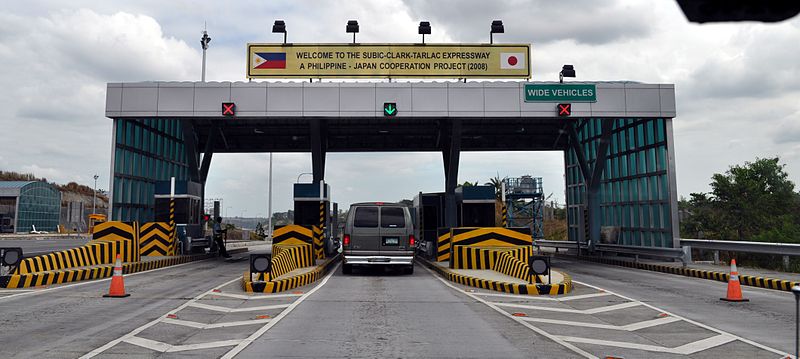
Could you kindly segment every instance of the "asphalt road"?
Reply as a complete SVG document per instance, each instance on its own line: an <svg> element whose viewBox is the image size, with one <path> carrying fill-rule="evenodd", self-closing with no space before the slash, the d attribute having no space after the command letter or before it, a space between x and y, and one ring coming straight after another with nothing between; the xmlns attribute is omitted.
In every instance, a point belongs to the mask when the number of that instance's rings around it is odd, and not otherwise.
<svg viewBox="0 0 800 359"><path fill-rule="evenodd" d="M342 275L340 266L322 281L281 294L244 294L237 280L247 268L247 261L232 263L210 260L125 277L126 288L132 297L110 300L99 297L109 289L107 280L33 291L0 291L0 343L4 343L3 357L74 358L86 355L99 358L133 357L314 358L434 357L443 358L568 358L617 356L627 358L717 358L781 358L775 350L788 351L793 347L794 298L788 293L744 287L749 303L722 303L718 298L726 291L723 283L665 274L559 259L555 265L568 271L577 282L574 292L562 297L537 297L506 295L452 284L418 265L413 276L380 270L358 270L352 275Z"/></svg>

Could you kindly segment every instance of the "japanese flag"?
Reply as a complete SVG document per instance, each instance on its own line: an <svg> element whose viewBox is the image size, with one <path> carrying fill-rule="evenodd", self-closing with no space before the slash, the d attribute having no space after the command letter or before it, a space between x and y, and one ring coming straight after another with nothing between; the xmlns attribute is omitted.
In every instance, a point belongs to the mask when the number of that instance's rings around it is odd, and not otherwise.
<svg viewBox="0 0 800 359"><path fill-rule="evenodd" d="M525 57L523 53L500 53L500 69L525 69L526 64L525 63Z"/></svg>

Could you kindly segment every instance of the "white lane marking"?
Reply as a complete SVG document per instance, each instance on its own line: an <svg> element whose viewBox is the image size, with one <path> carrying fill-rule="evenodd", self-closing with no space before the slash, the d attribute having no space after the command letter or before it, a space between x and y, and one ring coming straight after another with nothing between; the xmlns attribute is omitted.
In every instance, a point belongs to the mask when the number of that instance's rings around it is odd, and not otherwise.
<svg viewBox="0 0 800 359"><path fill-rule="evenodd" d="M728 343L737 339L732 336L724 334L720 334L711 337L683 345L678 347L672 348L655 345L616 341L603 340L590 338L563 336L559 336L560 339L570 342L605 346L609 346L648 351L653 352L659 352L675 354L689 355Z"/></svg>
<svg viewBox="0 0 800 359"><path fill-rule="evenodd" d="M26 292L8 296L0 297L0 301L6 299L22 296L31 295L36 295L55 290L70 288L91 284L101 283L112 279L110 277L105 279L90 280L82 282L58 286L44 289L35 290L30 290ZM145 271L128 274L124 275L124 277L128 277L153 272L168 269L178 268L179 267L204 261L205 260L193 261L176 265L163 267Z"/></svg>
<svg viewBox="0 0 800 359"><path fill-rule="evenodd" d="M125 340L135 337L139 333L159 323L164 319L166 315L174 314L185 308L196 301L215 290L237 281L241 281L241 277L237 277L226 282L197 296L172 310L165 315L158 318L137 328L121 337L111 341L108 343L80 357L80 359L85 359L92 358L97 355Z"/></svg>
<svg viewBox="0 0 800 359"><path fill-rule="evenodd" d="M163 352L178 352L192 350L215 348L222 347L238 345L242 340L230 340L181 345L172 345L157 341L139 337L126 338L125 342L149 349L154 351Z"/></svg>
<svg viewBox="0 0 800 359"><path fill-rule="evenodd" d="M520 299L529 300L552 301L564 302L565 301L584 299L597 297L608 296L612 294L603 292L579 295L559 297L539 296L523 295L505 294L497 293L475 292L469 292L472 294L480 296L501 297L505 298Z"/></svg>
<svg viewBox="0 0 800 359"><path fill-rule="evenodd" d="M246 300L267 299L285 298L294 297L298 297L303 294L283 294L261 295L245 295L232 293L220 292L212 292L211 295L221 296L233 298Z"/></svg>
<svg viewBox="0 0 800 359"><path fill-rule="evenodd" d="M634 323L622 326L616 325L596 323L571 321L553 319L529 317L522 317L521 319L525 321L552 324L586 327L593 328L628 331L632 331L670 323L680 321L680 319L673 317L666 317Z"/></svg>
<svg viewBox="0 0 800 359"><path fill-rule="evenodd" d="M315 287L308 292L304 294L267 324L251 335L229 351L225 355L220 358L223 359L230 359L234 357L249 345L256 340L291 312L301 303L318 290L324 286L337 270L340 264L337 264L323 280Z"/></svg>
<svg viewBox="0 0 800 359"><path fill-rule="evenodd" d="M721 330L681 316L667 311L646 303L638 301L632 298L592 285L579 281L573 280L573 283L579 284L593 289L600 290L610 293L618 297L631 301L637 302L644 306L680 319L689 323L708 330L735 338L735 339L754 346L764 350L772 352L779 355L783 358L791 355L789 354L753 341Z"/></svg>
<svg viewBox="0 0 800 359"><path fill-rule="evenodd" d="M464 291L446 281L430 269L425 266L423 266L431 275L445 285L478 301L484 304L512 320L549 339L586 358L595 359L599 359L598 357L579 348L578 347L558 338L558 337L536 327L525 321L519 319L519 317L515 317L501 309L492 303L487 301L480 297Z"/></svg>
<svg viewBox="0 0 800 359"><path fill-rule="evenodd" d="M283 304L266 306L252 307L236 308L232 308L214 305L205 304L196 302L192 302L187 306L198 308L214 311L226 313L248 312L250 311L269 310L287 308L291 304Z"/></svg>
<svg viewBox="0 0 800 359"><path fill-rule="evenodd" d="M600 292L596 293L591 293L587 294L570 296L566 296L562 298L558 298L559 301L566 301L583 299L607 296L611 295L610 293L604 292Z"/></svg>
<svg viewBox="0 0 800 359"><path fill-rule="evenodd" d="M166 318L162 321L165 323L178 325L200 329L206 329L221 328L247 325L262 324L266 323L270 321L270 319L261 319L238 321L230 322L208 323L202 323L191 321L170 318Z"/></svg>
<svg viewBox="0 0 800 359"><path fill-rule="evenodd" d="M593 314L629 308L641 305L640 302L633 301L607 306L599 307L583 310L577 309L548 307L536 306L512 303L492 302L491 303L499 306L526 309L568 313L585 314Z"/></svg>

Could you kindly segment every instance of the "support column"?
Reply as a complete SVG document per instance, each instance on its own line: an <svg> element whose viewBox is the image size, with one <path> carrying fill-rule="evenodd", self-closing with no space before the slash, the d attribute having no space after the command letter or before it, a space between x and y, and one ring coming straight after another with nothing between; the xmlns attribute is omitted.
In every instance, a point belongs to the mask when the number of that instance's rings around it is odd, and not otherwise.
<svg viewBox="0 0 800 359"><path fill-rule="evenodd" d="M199 153L197 145L197 137L193 123L191 119L181 119L181 125L184 143L184 149L187 156L187 164L189 168L189 180L195 182L200 182L199 164L198 166L199 158Z"/></svg>
<svg viewBox="0 0 800 359"><path fill-rule="evenodd" d="M587 238L590 251L594 249L594 245L600 242L601 222L602 224L601 211L600 186L603 173L605 169L608 147L610 143L611 132L613 127L613 120L609 120L603 119L601 123L601 137L598 144L597 151L597 157L591 169L590 168L574 126L569 126L570 145L576 155L581 172L583 176L583 182L586 188L586 200L585 204L588 212L588 220L589 238Z"/></svg>
<svg viewBox="0 0 800 359"><path fill-rule="evenodd" d="M327 147L327 138L325 128L325 124L323 119L310 119L310 133L312 160L313 183L324 181L325 163Z"/></svg>
<svg viewBox="0 0 800 359"><path fill-rule="evenodd" d="M462 120L457 118L452 120L447 146L443 150L443 159L445 167L445 225L452 228L457 226L457 206L455 194L455 190L457 186L458 170L460 157Z"/></svg>

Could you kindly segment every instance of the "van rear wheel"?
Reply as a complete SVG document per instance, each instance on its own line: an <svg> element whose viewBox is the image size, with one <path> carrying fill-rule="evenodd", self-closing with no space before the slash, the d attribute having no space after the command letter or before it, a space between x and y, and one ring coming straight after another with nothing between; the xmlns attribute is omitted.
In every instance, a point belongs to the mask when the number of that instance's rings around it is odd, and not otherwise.
<svg viewBox="0 0 800 359"><path fill-rule="evenodd" d="M404 268L404 274L411 275L414 273L414 266L413 264Z"/></svg>
<svg viewBox="0 0 800 359"><path fill-rule="evenodd" d="M352 265L350 264L343 264L342 269L343 274L351 274L352 272Z"/></svg>

